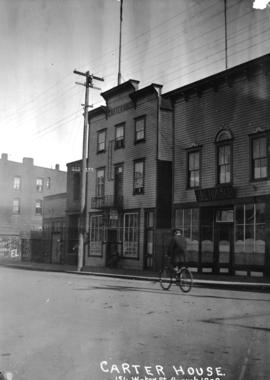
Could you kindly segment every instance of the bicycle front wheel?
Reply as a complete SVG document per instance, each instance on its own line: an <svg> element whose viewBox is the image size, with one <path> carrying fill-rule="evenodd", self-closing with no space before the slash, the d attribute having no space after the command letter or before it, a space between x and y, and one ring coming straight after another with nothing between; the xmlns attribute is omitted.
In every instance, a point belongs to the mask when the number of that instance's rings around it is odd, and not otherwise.
<svg viewBox="0 0 270 380"><path fill-rule="evenodd" d="M188 292L191 290L193 282L193 276L190 270L189 269L184 267L184 268L181 269L179 275L179 283L178 281L179 286L183 292Z"/></svg>
<svg viewBox="0 0 270 380"><path fill-rule="evenodd" d="M173 281L172 274L168 267L165 267L161 270L160 275L160 285L163 290L169 290L171 286Z"/></svg>

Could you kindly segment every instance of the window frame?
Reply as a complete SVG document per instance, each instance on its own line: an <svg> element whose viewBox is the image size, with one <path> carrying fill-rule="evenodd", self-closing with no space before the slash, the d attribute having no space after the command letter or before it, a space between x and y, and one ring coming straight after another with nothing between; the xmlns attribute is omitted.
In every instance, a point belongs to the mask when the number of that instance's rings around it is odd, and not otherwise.
<svg viewBox="0 0 270 380"><path fill-rule="evenodd" d="M42 177L38 177L37 179L36 177L36 190L39 192L43 192L44 188L44 179ZM38 181L40 180L41 181L41 185L38 185Z"/></svg>
<svg viewBox="0 0 270 380"><path fill-rule="evenodd" d="M15 198L13 199L12 208L12 214L15 215L20 215L21 213L21 202L20 198ZM15 208L15 202L17 202L16 210Z"/></svg>
<svg viewBox="0 0 270 380"><path fill-rule="evenodd" d="M145 142L146 138L146 115L141 115L143 116L136 117L134 120L134 144L140 143L141 142ZM143 120L143 136L142 138L138 138L138 132L136 126L137 128L137 122L141 120Z"/></svg>
<svg viewBox="0 0 270 380"><path fill-rule="evenodd" d="M145 192L145 158L141 158L143 159L137 159L133 161L133 195L137 195L144 194ZM143 164L142 181L142 186L140 187L135 187L136 178L136 174L135 167L136 169L136 164L140 164L141 163Z"/></svg>
<svg viewBox="0 0 270 380"><path fill-rule="evenodd" d="M202 148L201 146L197 147L187 149L186 154L186 185L187 189L197 189L201 187L201 178L202 160ZM190 172L191 174L192 170L190 170L189 162L190 155L196 153L200 154L199 155L199 166L198 170L199 174L199 184L196 186L191 186L190 181L191 177Z"/></svg>
<svg viewBox="0 0 270 380"><path fill-rule="evenodd" d="M117 150L125 147L125 122L123 122L116 125L115 126L115 137L114 150ZM117 137L117 129L119 128L123 128L123 136L120 138Z"/></svg>
<svg viewBox="0 0 270 380"><path fill-rule="evenodd" d="M95 193L95 197L98 198L104 198L105 194L105 167L101 167L96 169L96 176ZM103 171L103 182L101 185L98 181L98 172L100 172ZM100 191L100 189L103 189L103 191Z"/></svg>
<svg viewBox="0 0 270 380"><path fill-rule="evenodd" d="M102 129L98 131L97 132L97 154L103 153L106 152L106 148L107 132L106 134L107 130L108 129ZM104 132L104 142L100 142L99 139L99 138ZM104 148L102 150L100 147L101 144L104 144Z"/></svg>
<svg viewBox="0 0 270 380"><path fill-rule="evenodd" d="M51 188L51 177L48 176L46 179L46 185L45 185L47 190L50 190Z"/></svg>
<svg viewBox="0 0 270 380"><path fill-rule="evenodd" d="M269 131L264 131L262 132L257 132L249 135L249 140L250 154L249 152L250 158L250 181L253 182L257 182L264 181L268 179L269 179L270 173L270 159L269 146L270 146L269 142L269 138L270 134ZM258 178L255 178L254 173L255 175L255 168L254 164L255 160L253 158L253 144L254 140L261 139L261 138L265 138L266 146L266 153L265 157L266 161L266 176Z"/></svg>
<svg viewBox="0 0 270 380"><path fill-rule="evenodd" d="M40 199L36 199L35 202L35 215L40 216L42 216L43 212L43 207L42 200ZM40 207L37 207L37 203L39 202L40 203ZM37 212L38 209L40 209L40 212Z"/></svg>
<svg viewBox="0 0 270 380"><path fill-rule="evenodd" d="M20 189L21 191L22 183L21 176L14 176L13 181L13 190L19 191ZM16 184L16 180L18 180L18 184Z"/></svg>
<svg viewBox="0 0 270 380"><path fill-rule="evenodd" d="M215 140L216 150L216 185L219 186L227 186L232 184L233 182L233 137L231 131L229 130L221 129L223 130L219 131L217 135ZM221 182L220 179L220 175L221 171L220 169L222 165L219 164L220 149L225 147L229 147L230 152L229 153L230 160L229 164L224 164L223 166L229 165L230 175L230 180L225 182ZM226 134L228 136L225 138L221 138L222 134Z"/></svg>

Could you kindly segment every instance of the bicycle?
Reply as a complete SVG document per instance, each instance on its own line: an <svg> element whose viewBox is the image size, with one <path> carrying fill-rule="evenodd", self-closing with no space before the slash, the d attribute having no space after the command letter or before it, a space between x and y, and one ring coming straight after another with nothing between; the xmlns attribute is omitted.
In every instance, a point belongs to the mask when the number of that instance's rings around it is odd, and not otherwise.
<svg viewBox="0 0 270 380"><path fill-rule="evenodd" d="M193 283L193 277L192 273L186 266L178 267L178 269L177 270L173 269L170 265L165 265L160 272L160 276L159 279L160 285L163 290L169 290L173 283L175 277L175 282L177 286L179 286L182 291L186 293L190 291L192 287Z"/></svg>

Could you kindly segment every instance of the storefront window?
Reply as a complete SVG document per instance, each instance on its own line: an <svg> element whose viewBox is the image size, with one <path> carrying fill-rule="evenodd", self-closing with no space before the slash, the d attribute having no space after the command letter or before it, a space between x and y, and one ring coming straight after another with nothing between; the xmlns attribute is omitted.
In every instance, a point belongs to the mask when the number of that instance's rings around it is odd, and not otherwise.
<svg viewBox="0 0 270 380"><path fill-rule="evenodd" d="M138 213L128 213L124 215L124 224L123 245L123 256L127 258L137 258L138 256Z"/></svg>
<svg viewBox="0 0 270 380"><path fill-rule="evenodd" d="M207 263L213 263L214 241L214 209L202 208L201 213L201 247L202 259L202 263L206 264Z"/></svg>
<svg viewBox="0 0 270 380"><path fill-rule="evenodd" d="M224 210L217 210L216 215L216 222L229 223L233 222L233 216L234 218L233 210L231 209L225 210L227 209L222 209Z"/></svg>
<svg viewBox="0 0 270 380"><path fill-rule="evenodd" d="M187 255L186 260L198 263L199 239L199 209L194 208L192 209L177 209L175 213L175 227L183 229L183 234L186 239L187 243Z"/></svg>
<svg viewBox="0 0 270 380"><path fill-rule="evenodd" d="M236 207L235 239L235 263L245 265L264 265L265 245L265 203L259 203L255 204L240 205Z"/></svg>
<svg viewBox="0 0 270 380"><path fill-rule="evenodd" d="M104 239L104 235L103 216L101 215L91 215L90 218L90 246L89 255L92 256L102 256L102 244Z"/></svg>

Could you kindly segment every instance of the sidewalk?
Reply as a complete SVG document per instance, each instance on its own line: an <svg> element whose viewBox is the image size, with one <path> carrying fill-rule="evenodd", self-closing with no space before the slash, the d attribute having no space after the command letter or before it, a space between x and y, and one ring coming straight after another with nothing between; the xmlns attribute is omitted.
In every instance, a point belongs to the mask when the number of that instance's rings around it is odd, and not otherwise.
<svg viewBox="0 0 270 380"><path fill-rule="evenodd" d="M73 265L59 264L52 264L46 263L21 261L20 259L8 258L0 258L0 266L9 267L20 269L40 271L59 272L70 273L80 275L84 275L99 276L117 278L136 280L152 281L153 282L159 281L158 273L147 271L113 268L113 269L101 267L85 267L83 271L77 271L77 267ZM215 288L233 290L240 290L259 291L270 292L270 278L260 277L257 278L251 277L233 276L223 275L203 274L193 273L194 279L194 286Z"/></svg>

